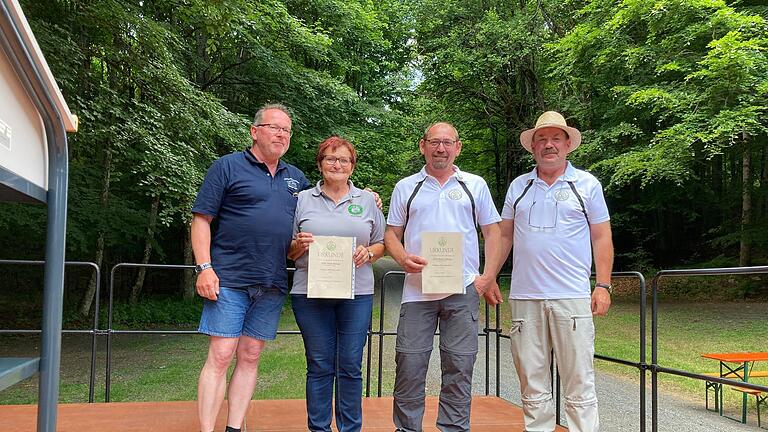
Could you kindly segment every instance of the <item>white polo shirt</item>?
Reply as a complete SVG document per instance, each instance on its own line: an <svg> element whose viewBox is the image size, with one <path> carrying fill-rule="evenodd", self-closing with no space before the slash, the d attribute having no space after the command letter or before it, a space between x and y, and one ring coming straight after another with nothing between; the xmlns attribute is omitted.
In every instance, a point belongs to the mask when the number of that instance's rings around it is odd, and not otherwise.
<svg viewBox="0 0 768 432"><path fill-rule="evenodd" d="M509 299L560 299L589 298L591 294L590 277L592 265L592 255L590 229L578 199L567 182L572 182L584 203L590 224L602 223L610 219L601 184L594 176L587 172L576 169L568 162L566 171L550 186L538 177L536 169L527 174L519 176L510 184L502 212L502 219L514 219L513 262L510 293ZM513 203L519 198L530 181L532 185L513 211Z"/></svg>
<svg viewBox="0 0 768 432"><path fill-rule="evenodd" d="M411 203L405 234L405 250L410 254L421 255L421 232L462 232L464 241L463 246L463 279L464 287L469 286L479 273L479 255L478 236L471 201L459 182L463 181L475 201L478 223L482 226L499 222L501 219L491 197L488 187L484 179L476 175L460 171L458 167L454 166L454 173L442 187L436 178L429 176L424 168L418 173L400 180L393 190L387 221L388 225L402 227L406 222L406 205L418 183L425 180ZM406 273L402 303L438 300L450 296L446 294L422 294L421 289L421 273Z"/></svg>

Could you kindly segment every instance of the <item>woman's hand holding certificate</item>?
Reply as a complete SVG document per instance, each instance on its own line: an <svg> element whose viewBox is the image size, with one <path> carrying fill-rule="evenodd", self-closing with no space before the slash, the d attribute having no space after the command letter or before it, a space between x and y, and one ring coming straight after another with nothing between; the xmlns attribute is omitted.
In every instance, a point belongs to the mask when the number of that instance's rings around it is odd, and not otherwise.
<svg viewBox="0 0 768 432"><path fill-rule="evenodd" d="M313 242L309 244L307 294L308 298L340 298L349 299L354 298L354 268L355 238L351 237L321 236L313 236Z"/></svg>

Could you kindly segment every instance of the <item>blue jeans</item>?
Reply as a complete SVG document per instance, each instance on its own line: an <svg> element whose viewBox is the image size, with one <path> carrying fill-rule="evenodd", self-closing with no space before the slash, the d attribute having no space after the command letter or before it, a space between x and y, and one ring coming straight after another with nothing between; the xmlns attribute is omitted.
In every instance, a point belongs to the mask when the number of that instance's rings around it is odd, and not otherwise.
<svg viewBox="0 0 768 432"><path fill-rule="evenodd" d="M316 299L308 298L304 295L292 295L292 307L303 338L307 363L306 395L309 431L331 431L332 407L335 383L335 412L336 424L339 432L360 431L362 426L362 356L370 323L373 295L358 295L353 299Z"/></svg>
<svg viewBox="0 0 768 432"><path fill-rule="evenodd" d="M231 338L237 338L244 335L261 340L275 340L282 309L286 295L279 288L256 285L240 288L221 287L216 301L205 299L200 323L198 331L207 335Z"/></svg>

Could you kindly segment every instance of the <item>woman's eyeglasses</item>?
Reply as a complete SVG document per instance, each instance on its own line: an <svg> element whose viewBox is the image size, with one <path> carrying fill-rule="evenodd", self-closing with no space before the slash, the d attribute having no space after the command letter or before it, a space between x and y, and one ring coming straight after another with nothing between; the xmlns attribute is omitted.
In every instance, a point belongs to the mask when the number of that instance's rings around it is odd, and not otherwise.
<svg viewBox="0 0 768 432"><path fill-rule="evenodd" d="M350 165L351 164L351 160L347 158L340 158L333 156L324 156L323 160L328 166L332 166L333 165L338 161L340 165L340 166L345 167Z"/></svg>

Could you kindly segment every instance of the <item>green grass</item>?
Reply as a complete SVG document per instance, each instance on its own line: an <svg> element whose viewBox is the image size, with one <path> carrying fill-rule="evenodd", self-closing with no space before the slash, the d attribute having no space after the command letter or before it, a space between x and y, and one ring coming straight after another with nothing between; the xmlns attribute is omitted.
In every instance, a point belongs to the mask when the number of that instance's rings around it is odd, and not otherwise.
<svg viewBox="0 0 768 432"><path fill-rule="evenodd" d="M768 306L765 302L683 303L660 300L658 320L658 366L699 373L719 372L719 362L701 357L701 353L728 352L767 351L766 336L768 332ZM596 318L596 353L633 361L639 361L639 307L637 303L619 301L611 307L608 317ZM704 405L705 383L699 380L662 373L658 375L659 390ZM605 361L596 361L596 369L639 384L639 373L636 369ZM735 415L742 399L741 394L726 390L723 395L725 409ZM651 317L649 308L647 322L647 333L646 362L651 364ZM768 379L758 378L750 381L768 386ZM750 412L754 412L754 398L747 398ZM768 363L755 364L758 369L768 370ZM646 381L649 386L651 377L648 372Z"/></svg>
<svg viewBox="0 0 768 432"><path fill-rule="evenodd" d="M208 339L203 335L133 335L113 335L113 342L110 400L114 402L127 401L172 401L196 399L198 375L207 355ZM306 363L301 335L282 335L267 344L261 358L255 399L300 399L305 397L305 377ZM87 402L90 367L90 335L64 335L62 345L62 360L60 390L60 402L65 403ZM6 356L38 356L39 336L0 335L0 351ZM0 404L32 404L37 402L38 379L34 377L0 392ZM96 386L94 398L97 402L105 400L106 338L100 336L98 344ZM287 303L281 317L280 330L298 330L291 309ZM385 359L384 384L393 382L395 368L386 365L389 359ZM377 380L374 368L372 372L371 391L375 393ZM379 312L376 306L373 313L374 326L378 326ZM372 355L375 366L378 342L374 340ZM384 392L391 392L391 384L384 386ZM386 343L395 343L391 337ZM234 362L229 374L234 370Z"/></svg>
<svg viewBox="0 0 768 432"><path fill-rule="evenodd" d="M110 401L168 401L196 399L198 376L207 354L208 340L205 335L132 335L118 334L113 336L112 367ZM300 335L280 335L276 341L268 343L262 355L259 382L254 398L261 399L303 398L305 362L303 347ZM87 402L90 367L90 336L78 335L64 335L62 343L62 357L60 391L60 402L65 403ZM37 356L39 351L39 336L14 336L2 335L0 339L0 351L6 356ZM38 383L36 376L0 392L0 404L25 404L36 403ZM95 395L96 402L105 400L106 337L99 337L98 344ZM286 306L281 317L280 330L297 330L290 307Z"/></svg>

